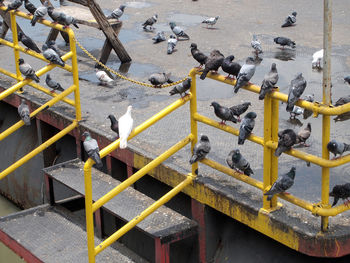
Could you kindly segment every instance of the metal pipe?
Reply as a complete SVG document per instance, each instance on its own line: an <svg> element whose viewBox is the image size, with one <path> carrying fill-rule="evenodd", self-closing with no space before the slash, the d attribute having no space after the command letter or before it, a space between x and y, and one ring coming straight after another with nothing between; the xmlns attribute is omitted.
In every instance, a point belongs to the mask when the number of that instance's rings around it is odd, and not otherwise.
<svg viewBox="0 0 350 263"><path fill-rule="evenodd" d="M15 61L16 74L18 82L21 77L21 73L19 69L19 65L18 62L19 58L19 54L18 47L19 47L18 42L18 38L17 27L15 11L10 11L11 28L12 32L13 43L14 49L13 48L14 53Z"/></svg>
<svg viewBox="0 0 350 263"><path fill-rule="evenodd" d="M197 113L197 106L196 79L196 75L194 70L191 70L189 76L190 74L191 80L191 84L190 91L192 95L192 97L190 101L190 114L191 130L191 134L194 136L192 141L191 142L191 152L193 155L193 149L198 140L198 127L196 119L194 117L195 113ZM194 162L191 167L192 171L192 174L198 174L198 162Z"/></svg>
<svg viewBox="0 0 350 263"><path fill-rule="evenodd" d="M271 137L272 141L277 142L278 142L279 119L279 101L275 99L272 99L271 106L271 115L272 113L271 120L271 128L272 132ZM278 157L275 156L274 151L271 151L271 182L275 182L277 180L278 176ZM271 202L273 207L277 207L277 198L275 199L273 198ZM277 87L275 91L279 91L279 87L278 89ZM271 94L272 93L268 94L271 95Z"/></svg>

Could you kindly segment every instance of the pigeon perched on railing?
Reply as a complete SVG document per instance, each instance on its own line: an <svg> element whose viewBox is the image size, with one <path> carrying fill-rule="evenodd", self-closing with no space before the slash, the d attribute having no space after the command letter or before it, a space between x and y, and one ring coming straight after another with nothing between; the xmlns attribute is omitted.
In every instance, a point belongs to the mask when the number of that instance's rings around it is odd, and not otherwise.
<svg viewBox="0 0 350 263"><path fill-rule="evenodd" d="M306 147L308 147L311 145L306 144L306 140L311 136L311 123L308 123L306 127L305 128L300 130L297 135L297 139L296 144L301 144Z"/></svg>
<svg viewBox="0 0 350 263"><path fill-rule="evenodd" d="M241 115L246 112L249 107L250 105L251 107L251 102L244 102L244 103L230 107L230 109L234 116L237 116L238 121L241 122L240 115Z"/></svg>
<svg viewBox="0 0 350 263"><path fill-rule="evenodd" d="M120 139L120 147L121 149L125 149L127 146L127 140L132 130L133 126L133 119L131 116L132 107L133 106L129 105L125 114L119 118L118 123L118 132Z"/></svg>
<svg viewBox="0 0 350 263"><path fill-rule="evenodd" d="M339 185L335 185L329 195L330 196L334 198L333 202L332 207L336 205L339 199L342 198L343 200L347 200L344 203L347 207L349 203L350 193L350 183L345 183L347 184Z"/></svg>
<svg viewBox="0 0 350 263"><path fill-rule="evenodd" d="M143 29L147 29L147 26L149 26L151 31L152 30L154 29L153 27L153 23L154 25L157 21L158 17L158 15L157 14L153 15L150 19L149 17L143 24L142 23Z"/></svg>
<svg viewBox="0 0 350 263"><path fill-rule="evenodd" d="M239 145L243 145L247 137L251 134L253 129L255 125L255 119L257 116L258 115L254 112L250 112L246 114L241 123L239 131L238 142Z"/></svg>
<svg viewBox="0 0 350 263"><path fill-rule="evenodd" d="M347 95L349 96L339 98L334 105L334 106L338 107L336 106L341 106L350 102L350 95Z"/></svg>
<svg viewBox="0 0 350 263"><path fill-rule="evenodd" d="M205 64L205 68L204 68L200 77L200 79L204 80L209 72L210 71L213 73L217 74L217 72L219 68L222 64L225 57L224 56L219 50L213 50L210 54L210 55L207 59Z"/></svg>
<svg viewBox="0 0 350 263"><path fill-rule="evenodd" d="M321 63L323 58L324 52L324 50L322 49L320 50L315 52L312 57L313 57L312 64L312 68L322 69L320 68L322 68Z"/></svg>
<svg viewBox="0 0 350 263"><path fill-rule="evenodd" d="M196 143L193 149L193 153L189 161L190 164L192 164L196 162L204 159L209 152L210 152L211 148L210 142L208 136L201 134L200 136L200 140Z"/></svg>
<svg viewBox="0 0 350 263"><path fill-rule="evenodd" d="M193 43L192 43L190 47L191 49L191 53L193 58L200 64L197 68L202 68L202 67L206 62L208 58L208 57L197 48L197 44Z"/></svg>
<svg viewBox="0 0 350 263"><path fill-rule="evenodd" d="M20 58L18 62L19 64L19 69L20 71L26 78L31 79L38 83L39 83L40 79L39 78L35 73L34 69L27 63L26 64L22 58Z"/></svg>
<svg viewBox="0 0 350 263"><path fill-rule="evenodd" d="M119 20L119 18L123 15L125 7L126 7L126 5L122 5L124 4L120 5L120 7L116 9L108 16L107 15L107 19L115 19Z"/></svg>
<svg viewBox="0 0 350 263"><path fill-rule="evenodd" d="M255 173L253 171L251 168L249 163L242 155L239 150L240 149L235 149L237 150L232 150L229 154L226 159L226 163L227 163L229 167L235 170L248 176L249 176Z"/></svg>
<svg viewBox="0 0 350 263"><path fill-rule="evenodd" d="M279 77L275 63L272 63L270 71L264 76L264 80L262 81L261 88L259 94L259 100L263 100L268 92L270 92L274 89L276 84L278 81Z"/></svg>
<svg viewBox="0 0 350 263"><path fill-rule="evenodd" d="M305 109L304 108L303 115L303 119L306 119L310 117L313 113L311 110ZM314 94L309 94L307 95L306 95L303 97L305 101L312 102L314 102Z"/></svg>
<svg viewBox="0 0 350 263"><path fill-rule="evenodd" d="M259 53L263 53L261 43L258 39L256 35L254 33L253 38L251 42L251 46L254 50L256 55L261 54Z"/></svg>
<svg viewBox="0 0 350 263"><path fill-rule="evenodd" d="M106 118L109 118L111 122L111 127L110 125L111 130L115 132L116 133L117 133L118 138L119 136L119 131L118 120L116 120L115 116L111 114Z"/></svg>
<svg viewBox="0 0 350 263"><path fill-rule="evenodd" d="M274 153L276 157L278 157L284 152L290 150L292 146L296 144L297 140L297 136L293 129L286 129L278 133L279 140L278 142L278 146Z"/></svg>
<svg viewBox="0 0 350 263"><path fill-rule="evenodd" d="M14 0L14 1L8 4L8 8L5 11L6 14L8 11L17 10L22 4L24 0Z"/></svg>
<svg viewBox="0 0 350 263"><path fill-rule="evenodd" d="M103 164L100 157L99 151L99 147L96 140L92 138L89 132L87 131L86 131L81 135L86 138L85 139L83 143L84 148L90 158L96 163L96 167L98 168L102 168L103 166Z"/></svg>
<svg viewBox="0 0 350 263"><path fill-rule="evenodd" d="M21 103L18 107L18 113L20 117L24 122L26 126L30 126L31 124L30 116L30 112L29 108L24 99L21 99Z"/></svg>
<svg viewBox="0 0 350 263"><path fill-rule="evenodd" d="M226 125L226 121L230 121L234 123L237 123L238 121L235 117L233 112L230 108L223 106L216 102L212 102L211 105L212 106L214 107L214 112L217 117L222 120L221 121L220 124L225 125Z"/></svg>
<svg viewBox="0 0 350 263"><path fill-rule="evenodd" d="M34 4L33 4L28 0L24 0L25 2L24 6L29 13L30 14L34 15L35 12L37 8L36 8Z"/></svg>
<svg viewBox="0 0 350 263"><path fill-rule="evenodd" d="M53 6L50 6L47 8L48 14L53 21L53 23L59 23L59 19L60 19L61 12L57 11Z"/></svg>
<svg viewBox="0 0 350 263"><path fill-rule="evenodd" d="M57 90L63 92L61 91L65 91L64 90L60 84L60 83L57 82L53 80L52 79L49 73L48 75L47 73L45 81L48 86L52 89L51 92L53 93Z"/></svg>
<svg viewBox="0 0 350 263"><path fill-rule="evenodd" d="M299 99L304 91L306 87L307 83L303 76L302 77L302 73L298 73L297 75L291 82L289 90L287 103L286 110L287 112L291 112L292 111L295 104Z"/></svg>
<svg viewBox="0 0 350 263"><path fill-rule="evenodd" d="M59 23L65 26L64 27L64 28L69 27L71 25L72 25L77 28L79 28L79 25L78 27L77 22L75 18L69 15L62 12L61 13L59 19Z"/></svg>
<svg viewBox="0 0 350 263"><path fill-rule="evenodd" d="M263 194L266 195L267 195L267 200L270 201L276 193L277 194L282 193L289 189L293 186L296 172L296 168L293 166L289 172L283 175L276 180L271 187L270 190Z"/></svg>
<svg viewBox="0 0 350 263"><path fill-rule="evenodd" d="M22 32L19 32L18 35L18 40L22 42L27 48L28 49L30 49L38 53L41 53L40 49L38 47L33 40Z"/></svg>
<svg viewBox="0 0 350 263"><path fill-rule="evenodd" d="M241 68L239 73L237 77L237 80L234 87L234 93L237 93L239 89L248 84L250 80L253 76L255 72L256 67L254 61L255 60L251 57L248 57L245 62L245 63Z"/></svg>
<svg viewBox="0 0 350 263"><path fill-rule="evenodd" d="M296 44L295 42L288 38L284 37L276 37L275 39L274 37L274 42L277 44L281 45L284 50L285 45L286 46L290 46L291 48L295 48Z"/></svg>
<svg viewBox="0 0 350 263"><path fill-rule="evenodd" d="M175 36L174 35L170 35L168 42L167 49L167 54L171 54L173 53L177 43L177 40Z"/></svg>
<svg viewBox="0 0 350 263"><path fill-rule="evenodd" d="M211 17L206 19L201 22L204 23L207 25L207 29L210 24L212 28L216 23L219 18L219 16L215 16L217 17Z"/></svg>
<svg viewBox="0 0 350 263"><path fill-rule="evenodd" d="M181 98L183 98L182 92L183 94L184 92L186 96L186 91L190 89L191 85L191 80L192 79L188 78L187 79L178 85L176 86L169 92L171 96L176 94L180 94Z"/></svg>
<svg viewBox="0 0 350 263"><path fill-rule="evenodd" d="M331 140L327 145L327 149L334 154L334 158L332 159L335 159L338 154L342 157L343 153L347 151L350 151L350 145L345 143L339 142L338 142L335 140Z"/></svg>
<svg viewBox="0 0 350 263"><path fill-rule="evenodd" d="M161 85L167 82L167 83L171 83L173 82L170 78L171 73L152 73L148 80L152 83L151 84L158 88L162 86Z"/></svg>
<svg viewBox="0 0 350 263"><path fill-rule="evenodd" d="M221 67L224 72L228 74L225 78L226 79L231 79L230 76L231 74L235 80L236 76L237 77L241 68L241 65L238 63L234 61L233 61L235 57L234 55L231 55L227 57L223 60Z"/></svg>
<svg viewBox="0 0 350 263"><path fill-rule="evenodd" d="M297 22L296 21L297 12L293 11L295 12L292 12L292 14L286 17L284 24L281 25L281 27L288 27L293 25Z"/></svg>
<svg viewBox="0 0 350 263"><path fill-rule="evenodd" d="M43 56L52 63L64 67L65 65L65 63L57 53L53 49L48 47L47 44L43 44L42 48L43 52Z"/></svg>
<svg viewBox="0 0 350 263"><path fill-rule="evenodd" d="M181 27L177 26L175 22L170 22L169 24L172 31L176 36L178 39L181 38L184 40L189 40L190 38L184 31Z"/></svg>
<svg viewBox="0 0 350 263"><path fill-rule="evenodd" d="M166 40L165 32L163 31L159 31L161 32L157 32L157 34L151 39L155 42L152 42L155 44Z"/></svg>
<svg viewBox="0 0 350 263"><path fill-rule="evenodd" d="M48 8L48 3L46 0L43 5L37 8L35 12L34 13L33 17L31 21L31 25L34 26L35 26L36 22L40 19L43 19L48 12L47 6Z"/></svg>

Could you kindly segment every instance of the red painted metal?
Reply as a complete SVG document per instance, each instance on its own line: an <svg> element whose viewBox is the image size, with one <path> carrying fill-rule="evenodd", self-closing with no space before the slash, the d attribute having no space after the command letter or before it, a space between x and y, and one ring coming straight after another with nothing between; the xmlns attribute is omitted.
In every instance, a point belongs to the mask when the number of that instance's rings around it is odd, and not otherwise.
<svg viewBox="0 0 350 263"><path fill-rule="evenodd" d="M45 173L44 175L45 185L46 197L50 200L48 200L51 206L55 205L54 191L53 182L52 178L50 177Z"/></svg>
<svg viewBox="0 0 350 263"><path fill-rule="evenodd" d="M133 175L133 167L129 165L127 165L127 176L128 178Z"/></svg>
<svg viewBox="0 0 350 263"><path fill-rule="evenodd" d="M198 234L199 254L199 261L202 263L206 263L206 233L205 212L205 205L201 203L194 199L191 199L191 201L192 219L196 221L198 224Z"/></svg>
<svg viewBox="0 0 350 263"><path fill-rule="evenodd" d="M155 240L155 263L170 263L170 244L168 243L162 244L160 239L158 238L156 239Z"/></svg>
<svg viewBox="0 0 350 263"><path fill-rule="evenodd" d="M94 213L96 225L97 231L99 238L103 238L103 233L104 235L103 228L103 211L100 209L99 209Z"/></svg>
<svg viewBox="0 0 350 263"><path fill-rule="evenodd" d="M110 154L109 153L106 157L105 156L106 160L107 171L109 175L112 175L112 158Z"/></svg>

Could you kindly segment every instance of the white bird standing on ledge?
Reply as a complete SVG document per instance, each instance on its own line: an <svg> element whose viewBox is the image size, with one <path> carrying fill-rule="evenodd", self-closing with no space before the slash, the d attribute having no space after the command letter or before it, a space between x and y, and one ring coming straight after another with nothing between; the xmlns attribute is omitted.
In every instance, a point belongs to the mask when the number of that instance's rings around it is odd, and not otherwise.
<svg viewBox="0 0 350 263"><path fill-rule="evenodd" d="M119 118L118 122L119 128L118 126L119 131L120 143L120 147L121 149L125 149L127 146L127 140L132 130L133 126L133 120L131 116L132 105L129 105L125 114Z"/></svg>

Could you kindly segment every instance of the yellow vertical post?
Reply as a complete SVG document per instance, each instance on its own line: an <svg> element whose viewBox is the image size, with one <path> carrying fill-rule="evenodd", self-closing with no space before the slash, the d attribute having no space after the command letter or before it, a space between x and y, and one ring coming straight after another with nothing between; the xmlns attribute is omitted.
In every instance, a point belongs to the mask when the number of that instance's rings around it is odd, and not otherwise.
<svg viewBox="0 0 350 263"><path fill-rule="evenodd" d="M264 152L263 161L263 189L266 189L270 184L271 186L271 158L272 150L265 144L269 141L271 141L272 137L271 133L272 133L271 129L272 115L272 99L269 93L265 96L264 103L264 149L263 154ZM271 204L269 200L268 202L265 196L263 198L263 209L268 210L272 209L271 208Z"/></svg>
<svg viewBox="0 0 350 263"><path fill-rule="evenodd" d="M193 154L193 149L198 139L198 135L197 122L194 118L194 115L197 111L197 107L196 88L196 73L195 69L192 69L190 73L191 80L191 84L190 91L192 95L192 97L190 101L190 105L191 131L192 136L193 134L193 139L191 143L191 151ZM198 162L195 162L192 166L192 174L194 175L199 172L198 171Z"/></svg>
<svg viewBox="0 0 350 263"><path fill-rule="evenodd" d="M18 61L20 57L19 51L18 48L19 48L18 41L18 36L16 18L15 11L10 11L11 27L13 37L14 51L15 62L16 70L17 82L19 82L20 81L21 73L19 69L19 65ZM17 92L22 92L23 90L21 87L20 90Z"/></svg>

